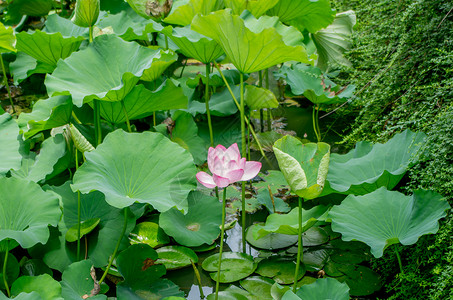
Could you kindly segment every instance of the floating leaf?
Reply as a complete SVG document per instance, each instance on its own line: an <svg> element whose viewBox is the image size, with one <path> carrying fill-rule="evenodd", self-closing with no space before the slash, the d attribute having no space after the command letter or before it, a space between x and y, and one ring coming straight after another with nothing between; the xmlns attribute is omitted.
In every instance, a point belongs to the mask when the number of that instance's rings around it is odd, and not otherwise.
<svg viewBox="0 0 453 300"><path fill-rule="evenodd" d="M163 232L162 228L160 228L158 224L151 222L142 222L138 224L130 234L129 237L131 244L138 244L143 243L148 245L154 248L160 245L168 244L170 241L169 237Z"/></svg>
<svg viewBox="0 0 453 300"><path fill-rule="evenodd" d="M313 272L317 272L323 269L329 259L329 252L325 249L318 249L320 250L307 251L309 252L304 251L303 259L302 263L303 262L307 270ZM295 250L297 254L297 249L295 249Z"/></svg>
<svg viewBox="0 0 453 300"><path fill-rule="evenodd" d="M232 15L230 9L218 11L205 16L197 15L192 22L191 29L209 37L218 42L225 52L228 58L241 73L250 73L265 69L274 65L290 60L294 60L309 63L305 49L301 46L292 47L287 45L283 42L282 37L274 28L268 28L258 33L251 32L244 24L244 22L238 15Z"/></svg>
<svg viewBox="0 0 453 300"><path fill-rule="evenodd" d="M205 244L211 244L216 240L220 233L219 227L221 224L221 204L217 198L205 195L200 192L191 192L188 197L189 210L186 215L174 208L162 213L159 218L159 223L166 233L171 236L180 244L191 247L198 246ZM205 212L209 210L209 214Z"/></svg>
<svg viewBox="0 0 453 300"><path fill-rule="evenodd" d="M304 144L296 138L291 136L285 136L274 144L273 148L281 170L289 184L293 192L297 194L298 196L308 200L313 199L319 196L323 189L328 170L330 154L330 146L325 143L312 143Z"/></svg>
<svg viewBox="0 0 453 300"><path fill-rule="evenodd" d="M52 74L47 76L45 82L48 94L52 95L64 92L69 92L72 96L73 102L76 106L81 107L83 103L90 102L94 99L100 99L106 101L121 101L134 87L146 70L151 68L154 61L159 59L161 55L161 50L154 50L140 46L135 43L126 42L114 35L101 35L96 38L88 47L75 53L65 60L60 60L55 70Z"/></svg>
<svg viewBox="0 0 453 300"><path fill-rule="evenodd" d="M16 280L13 284L11 288L11 293L16 296L22 292L28 293L32 292L36 292L40 295L42 300L64 300L61 296L62 289L60 283L55 280L48 274L45 274L37 276L22 276Z"/></svg>
<svg viewBox="0 0 453 300"><path fill-rule="evenodd" d="M0 23L0 53L16 52L17 51L15 47L16 41L15 35L12 27L7 27Z"/></svg>
<svg viewBox="0 0 453 300"><path fill-rule="evenodd" d="M190 190L196 187L195 175L196 171L191 155L185 150L158 133L147 132L139 133L126 133L120 129L107 135L103 143L94 150L85 154L86 162L76 171L72 187L74 191L79 190L83 193L88 193L93 190L98 190L105 194L107 202L114 207L123 208L131 205L135 202L148 203L161 212L166 211L175 206L179 209L187 211L188 206L186 197Z"/></svg>
<svg viewBox="0 0 453 300"><path fill-rule="evenodd" d="M257 199L258 203L265 206L269 212L270 214L277 213L286 213L290 211L291 210L290 206L282 199L274 196L272 200L268 190L263 189L258 192Z"/></svg>
<svg viewBox="0 0 453 300"><path fill-rule="evenodd" d="M193 263L190 262L197 263L198 261L198 257L192 249L181 246L168 246L157 249L159 259L155 263L162 264L165 266L167 270L171 270L178 269L189 266Z"/></svg>
<svg viewBox="0 0 453 300"><path fill-rule="evenodd" d="M349 286L350 290L350 294L356 296L364 296L372 294L380 289L382 285L379 275L371 269L364 266L345 265L341 266L337 266L337 268L343 275L337 278L338 281L344 282Z"/></svg>
<svg viewBox="0 0 453 300"><path fill-rule="evenodd" d="M252 276L240 281L241 286L248 291L252 295L256 297L261 300L271 300L273 299L271 295L271 289L274 282L274 281L268 278L263 277L259 276Z"/></svg>
<svg viewBox="0 0 453 300"><path fill-rule="evenodd" d="M222 255L220 278L219 282L223 283L227 283L237 281L246 277L250 275L254 272L256 268L256 264L253 260L252 256L242 253L228 252L224 252ZM203 262L202 266L205 271L214 272L209 274L213 280L217 280L218 272L219 257L219 253L207 257Z"/></svg>
<svg viewBox="0 0 453 300"><path fill-rule="evenodd" d="M90 272L91 267L93 266L91 260L84 260L79 262L75 262L66 268L62 275L62 279L61 283L62 289L62 295L65 300L81 300L79 299L86 295L91 295L91 291L95 288L94 280L92 278ZM104 295L97 295L89 298L91 300L101 300L108 298Z"/></svg>
<svg viewBox="0 0 453 300"><path fill-rule="evenodd" d="M280 284L290 284L294 282L295 273L296 265L294 258L290 257L272 256L272 257L262 260L259 264L255 272L263 276L271 278L276 282ZM297 276L297 280L300 280L304 275L306 271L304 266L302 265L299 270L299 274Z"/></svg>
<svg viewBox="0 0 453 300"><path fill-rule="evenodd" d="M300 299L305 300L321 299L342 300L349 300L349 288L347 284L339 282L338 280L331 278L323 278L317 279L314 283L302 286L297 292L296 295L300 297Z"/></svg>
<svg viewBox="0 0 453 300"><path fill-rule="evenodd" d="M313 227L305 231L302 235L304 248L306 246L317 246L325 243L330 240L328 235L322 228L318 227Z"/></svg>
<svg viewBox="0 0 453 300"><path fill-rule="evenodd" d="M426 137L425 133L414 133L407 130L402 133L397 134L385 144L374 144L363 142L357 143L356 148L345 155L333 154L332 157L328 174L325 194L333 192L337 192L345 194L363 195L373 191L383 186L390 190L394 188L404 175L407 169L416 162L423 148Z"/></svg>
<svg viewBox="0 0 453 300"><path fill-rule="evenodd" d="M392 244L401 243L405 245L415 244L419 237L425 234L435 234L439 227L438 220L446 215L445 210L450 208L449 204L437 193L430 191L418 190L411 196L406 196L398 192L389 191L382 187L369 194L362 196L356 196L350 195L338 206L333 207L329 215L332 219L332 230L342 233L342 239L346 241L357 240L364 242L371 247L371 253L378 258L382 256L385 249Z"/></svg>
<svg viewBox="0 0 453 300"><path fill-rule="evenodd" d="M18 126L16 122L8 113L3 113L5 114L0 115L0 154L1 152L0 161L0 176L6 174L9 170L14 169L20 168L21 164L22 157L19 152L20 144L18 138L19 134L19 130Z"/></svg>
<svg viewBox="0 0 453 300"><path fill-rule="evenodd" d="M179 6L175 6L165 20L166 23L179 25L184 26L190 25L193 19L197 14L206 15L218 9L220 9L221 1L215 0L189 0L184 4Z"/></svg>
<svg viewBox="0 0 453 300"><path fill-rule="evenodd" d="M68 229L65 236L66 241L70 242L74 242L76 241L85 235L89 233L99 224L100 220L100 218L95 218L86 220L80 222L80 235L78 238L78 228L79 228L78 224L75 225Z"/></svg>
<svg viewBox="0 0 453 300"><path fill-rule="evenodd" d="M257 223L247 228L246 234L246 238L247 242L251 244L254 247L262 249L267 249L272 250L284 248L291 246L297 242L298 237L294 235L290 235L275 233L271 233L257 240L253 236L253 228L259 226Z"/></svg>

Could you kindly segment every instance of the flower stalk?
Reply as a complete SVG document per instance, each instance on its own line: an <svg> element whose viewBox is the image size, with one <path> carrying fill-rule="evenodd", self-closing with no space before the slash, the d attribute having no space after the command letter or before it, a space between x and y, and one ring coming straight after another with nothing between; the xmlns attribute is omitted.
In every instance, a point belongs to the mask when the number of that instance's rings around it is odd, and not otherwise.
<svg viewBox="0 0 453 300"><path fill-rule="evenodd" d="M223 192L222 213L221 234L220 244L219 257L218 269L216 282L215 295L215 300L218 300L219 285L220 281L221 267L222 256L223 252L224 240L225 227L226 209L226 188L224 188Z"/></svg>

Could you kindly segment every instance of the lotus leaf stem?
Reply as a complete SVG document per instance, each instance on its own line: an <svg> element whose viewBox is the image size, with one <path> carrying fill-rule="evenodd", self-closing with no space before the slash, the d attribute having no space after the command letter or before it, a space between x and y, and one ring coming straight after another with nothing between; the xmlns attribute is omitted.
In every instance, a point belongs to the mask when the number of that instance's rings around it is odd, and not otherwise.
<svg viewBox="0 0 453 300"><path fill-rule="evenodd" d="M125 106L124 99L122 99L121 102L124 115L125 115L127 127L128 128L128 132L131 133L132 131L131 127L130 122L127 111Z"/></svg>
<svg viewBox="0 0 453 300"><path fill-rule="evenodd" d="M216 282L215 295L215 300L218 300L219 285L220 281L221 265L223 251L224 239L225 227L226 207L226 193L227 189L225 187L223 191L222 213L221 234L219 256L218 269Z"/></svg>
<svg viewBox="0 0 453 300"><path fill-rule="evenodd" d="M96 99L93 100L94 104L94 116L95 136L95 147L102 143L102 134L100 116L100 100Z"/></svg>
<svg viewBox="0 0 453 300"><path fill-rule="evenodd" d="M198 283L199 290L200 294L200 298L202 299L206 298L205 297L202 287L201 277L199 272L195 264L192 260L189 261L191 262L194 272L194 273L197 279Z"/></svg>
<svg viewBox="0 0 453 300"><path fill-rule="evenodd" d="M13 113L16 114L16 111L13 102L11 94L11 90L9 84L8 85L8 80L5 67L3 58L0 53L0 60L3 73L3 82L7 90L8 95L10 102L10 104L12 108Z"/></svg>
<svg viewBox="0 0 453 300"><path fill-rule="evenodd" d="M297 284L299 271L300 263L303 258L303 251L302 230L302 203L303 201L301 197L299 197L298 206L299 210L298 219L299 224L298 237L298 248L296 264L295 273L294 277L293 292L296 293Z"/></svg>
<svg viewBox="0 0 453 300"><path fill-rule="evenodd" d="M399 252L398 245L395 245L394 250L396 254L398 261L401 275L402 274L404 274L404 272L401 259Z"/></svg>
<svg viewBox="0 0 453 300"><path fill-rule="evenodd" d="M206 76L205 95L206 112L207 114L208 124L210 137L211 147L214 147L213 131L212 126L211 116L209 107L210 93L209 89L210 81L210 64L206 64Z"/></svg>
<svg viewBox="0 0 453 300"><path fill-rule="evenodd" d="M7 240L6 245L6 249L2 273L3 271L3 279L4 283L7 293L8 297L11 297L11 295L7 281L7 274L6 272L8 259L9 249L9 243Z"/></svg>
<svg viewBox="0 0 453 300"><path fill-rule="evenodd" d="M240 102L241 108L240 112L241 124L241 138L242 146L241 144L242 152L242 157L247 157L247 145L246 141L245 122L245 114L244 85L244 81L243 74L241 71L240 76ZM242 220L242 252L245 253L246 251L245 228L246 219L245 202L245 182L242 182L242 191L241 195L242 195L241 199L242 203L242 212L241 216Z"/></svg>
<svg viewBox="0 0 453 300"><path fill-rule="evenodd" d="M89 26L89 43L92 43L93 41L93 26Z"/></svg>
<svg viewBox="0 0 453 300"><path fill-rule="evenodd" d="M76 257L78 262L80 259L80 242L81 222L81 196L80 191L77 191L78 198L77 215L77 255ZM75 149L75 158L76 172L78 169L78 151L79 150Z"/></svg>
<svg viewBox="0 0 453 300"><path fill-rule="evenodd" d="M124 222L123 226L122 231L118 240L116 246L112 255L110 259L107 267L100 280L99 281L99 286L101 286L101 284L104 280L115 258L122 240L124 235L126 231L127 226L127 222L128 208L124 208Z"/></svg>
<svg viewBox="0 0 453 300"><path fill-rule="evenodd" d="M267 112L267 130L270 131L272 130L272 122L271 111L268 107ZM266 89L270 90L269 89L269 77L268 70L270 69L266 69L265 72L264 76L265 76Z"/></svg>
<svg viewBox="0 0 453 300"><path fill-rule="evenodd" d="M318 118L317 107L315 106L313 106L312 120L313 124L313 129L316 136L317 141L320 142L321 140L320 132L318 132L319 125L318 124Z"/></svg>

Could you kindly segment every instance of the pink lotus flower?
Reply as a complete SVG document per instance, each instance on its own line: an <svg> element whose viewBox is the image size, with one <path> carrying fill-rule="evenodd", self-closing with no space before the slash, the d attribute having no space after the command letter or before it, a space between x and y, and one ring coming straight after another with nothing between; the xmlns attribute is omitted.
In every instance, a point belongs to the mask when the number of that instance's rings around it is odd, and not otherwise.
<svg viewBox="0 0 453 300"><path fill-rule="evenodd" d="M208 165L209 169L213 175L212 176L205 172L198 172L196 176L198 181L205 186L209 188L219 187L223 188L235 182L243 181L247 181L255 177L260 171L262 164L259 162L254 161L246 162L246 158L242 158L236 143L227 149L223 146L219 145L215 148L210 147L208 153Z"/></svg>

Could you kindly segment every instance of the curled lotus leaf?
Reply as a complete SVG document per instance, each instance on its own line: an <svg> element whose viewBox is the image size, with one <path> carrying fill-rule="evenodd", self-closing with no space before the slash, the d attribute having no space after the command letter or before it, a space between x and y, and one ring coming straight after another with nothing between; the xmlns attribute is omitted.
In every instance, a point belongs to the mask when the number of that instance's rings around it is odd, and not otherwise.
<svg viewBox="0 0 453 300"><path fill-rule="evenodd" d="M173 207L187 212L188 205L187 196L190 191L196 188L196 170L191 154L178 145L170 141L160 133L147 132L139 133L127 133L120 129L108 134L103 143L94 150L85 154L87 160L75 173L72 188L75 191L79 190L86 194L93 190L101 191L105 196L107 202L114 207L123 208L131 205L135 202L151 204L154 208L161 212L167 211Z"/></svg>
<svg viewBox="0 0 453 300"><path fill-rule="evenodd" d="M191 29L215 40L224 50L228 58L241 73L250 73L265 69L282 62L293 60L308 63L309 61L304 47L300 46L287 46L280 35L275 28L266 28L259 32L253 32L245 26L244 21L239 16L231 14L231 9L225 9L205 16L197 15L192 22Z"/></svg>
<svg viewBox="0 0 453 300"><path fill-rule="evenodd" d="M100 0L77 0L76 3L72 20L75 24L81 27L89 27L93 26L96 22L99 16L100 8Z"/></svg>
<svg viewBox="0 0 453 300"><path fill-rule="evenodd" d="M358 240L363 242L371 247L371 253L378 258L382 256L385 249L393 244L413 245L421 235L436 233L439 227L438 220L446 215L445 211L451 207L438 193L424 190L416 190L413 195L407 196L395 191L389 191L383 187L377 190L364 196L349 195L340 205L333 207L329 214L332 221L332 230L341 233L344 241Z"/></svg>
<svg viewBox="0 0 453 300"><path fill-rule="evenodd" d="M325 143L310 143L304 144L297 138L290 136L285 136L275 142L273 149L281 170L293 192L307 200L313 199L319 196L323 190L329 166L330 154L330 146Z"/></svg>

